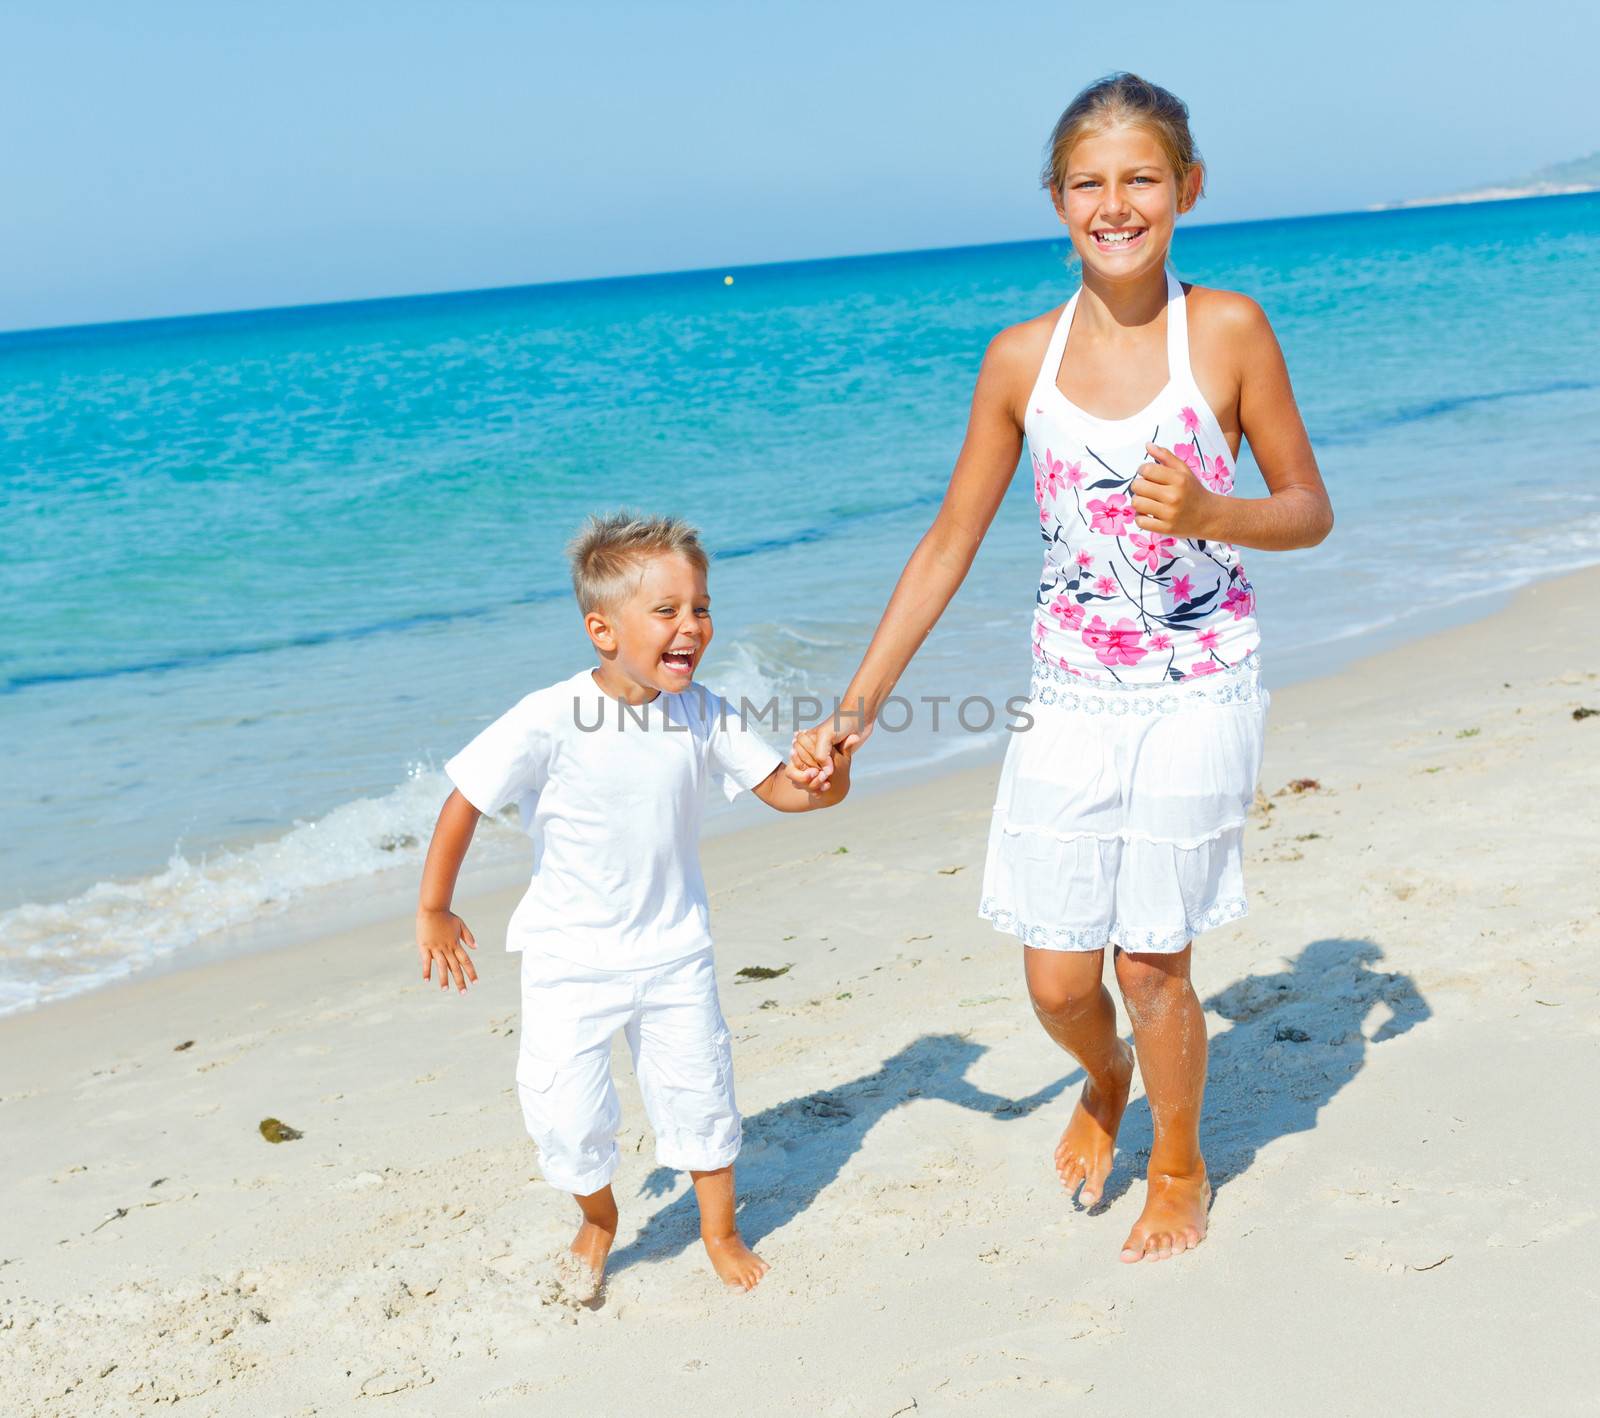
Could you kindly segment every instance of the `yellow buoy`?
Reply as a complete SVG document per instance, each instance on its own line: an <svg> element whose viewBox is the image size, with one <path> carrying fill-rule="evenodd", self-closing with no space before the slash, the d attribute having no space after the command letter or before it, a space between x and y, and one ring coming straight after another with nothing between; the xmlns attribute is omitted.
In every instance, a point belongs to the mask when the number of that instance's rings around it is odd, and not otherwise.
<svg viewBox="0 0 1600 1418"><path fill-rule="evenodd" d="M730 286L734 284L734 277L731 275L725 275L724 280L724 286Z"/></svg>

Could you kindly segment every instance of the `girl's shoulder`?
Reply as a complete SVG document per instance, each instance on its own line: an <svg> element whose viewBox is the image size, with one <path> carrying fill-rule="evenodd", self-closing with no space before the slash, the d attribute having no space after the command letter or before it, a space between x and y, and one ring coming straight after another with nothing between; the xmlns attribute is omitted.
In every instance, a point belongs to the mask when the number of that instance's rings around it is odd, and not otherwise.
<svg viewBox="0 0 1600 1418"><path fill-rule="evenodd" d="M1004 328L990 340L984 358L985 373L1007 385L1022 387L1021 397L1025 399L1042 366L1053 333L1064 306L1058 306L1037 316Z"/></svg>
<svg viewBox="0 0 1600 1418"><path fill-rule="evenodd" d="M988 347L988 356L1006 364L1033 362L1035 369L1041 363L1065 304L1063 304L1024 321L1005 327L994 336Z"/></svg>
<svg viewBox="0 0 1600 1418"><path fill-rule="evenodd" d="M1233 339L1264 333L1270 335L1271 327L1264 310L1254 299L1240 292L1191 284L1185 284L1188 323L1191 335L1210 336Z"/></svg>
<svg viewBox="0 0 1600 1418"><path fill-rule="evenodd" d="M1054 329L1064 306L1058 306L1053 310L1004 328L990 340L983 359L975 401L1006 410L1006 416L1020 428L1024 425L1026 408L1041 371Z"/></svg>
<svg viewBox="0 0 1600 1418"><path fill-rule="evenodd" d="M1191 354L1196 366L1239 373L1260 354L1277 348L1276 338L1264 310L1253 298L1239 292L1188 284L1185 289Z"/></svg>

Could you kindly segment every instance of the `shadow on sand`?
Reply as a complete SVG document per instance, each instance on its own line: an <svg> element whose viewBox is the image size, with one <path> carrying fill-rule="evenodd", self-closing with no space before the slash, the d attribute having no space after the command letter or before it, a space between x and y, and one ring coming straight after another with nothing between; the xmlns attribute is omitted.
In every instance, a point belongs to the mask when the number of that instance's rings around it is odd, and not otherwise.
<svg viewBox="0 0 1600 1418"><path fill-rule="evenodd" d="M1333 938L1312 942L1281 972L1244 977L1204 1001L1205 1008L1231 1022L1210 1040L1209 1080L1202 1138L1214 1187L1219 1188L1249 1169L1262 1147L1277 1138L1314 1128L1320 1111L1365 1064L1369 1048L1404 1033L1431 1016L1430 1008L1408 975L1371 969L1384 953L1371 941ZM1028 1116L1083 1078L1076 1070L1022 1099L1007 1099L975 1087L964 1076L986 1048L957 1034L922 1035L885 1061L880 1070L829 1089L793 1099L745 1119L746 1151L740 1162L739 1225L751 1246L803 1213L840 1172L874 1125L892 1110L921 1099L939 1099L1007 1121ZM698 1240L698 1214L692 1191L686 1190L647 1221L636 1238L613 1254L608 1271L677 1254ZM1142 1096L1130 1106L1119 1136L1117 1165L1099 1209L1119 1199L1144 1172L1151 1141L1151 1116ZM642 1185L643 1195L665 1195L681 1183L680 1173L657 1167ZM1040 1168L1049 1167L1054 1136L1041 1139ZM1368 1017L1382 1007L1388 1016L1368 1035Z"/></svg>
<svg viewBox="0 0 1600 1418"><path fill-rule="evenodd" d="M1307 944L1282 972L1246 976L1203 1001L1204 1009L1229 1021L1231 1026L1211 1036L1202 1142L1214 1191L1249 1170L1261 1149L1277 1138L1313 1129L1321 1111L1366 1064L1369 1048L1406 1032L1431 1016L1431 1009L1408 975L1371 968L1384 957L1380 946L1362 939L1326 938ZM1117 1165L1099 1207L1112 1204L1144 1176L1153 1134L1149 1108L1141 1096L1130 1106L1119 1133ZM1375 1009L1388 1014L1369 1035L1365 1028Z"/></svg>
<svg viewBox="0 0 1600 1418"><path fill-rule="evenodd" d="M918 1038L886 1060L876 1072L781 1104L744 1119L745 1146L739 1162L739 1227L751 1247L804 1212L833 1181L876 1123L894 1109L920 1100L942 1100L1007 1121L1023 1118L1053 1100L1083 1075L1076 1070L1023 1099L1011 1099L984 1091L966 1080L965 1073L987 1049L959 1035L930 1034ZM688 1189L647 1221L636 1238L613 1253L607 1269L612 1276L633 1263L664 1258L698 1242L698 1212L693 1193ZM663 1195L679 1184L683 1175L659 1166L647 1177L641 1190L644 1195Z"/></svg>

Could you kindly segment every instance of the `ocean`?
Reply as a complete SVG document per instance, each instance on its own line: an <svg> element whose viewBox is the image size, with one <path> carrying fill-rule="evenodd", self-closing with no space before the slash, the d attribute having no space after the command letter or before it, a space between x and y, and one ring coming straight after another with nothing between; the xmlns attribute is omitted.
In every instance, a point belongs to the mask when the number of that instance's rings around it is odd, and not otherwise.
<svg viewBox="0 0 1600 1418"><path fill-rule="evenodd" d="M0 805L0 1014L217 948L320 891L349 902L380 876L415 870L446 787L439 764L515 699L588 663L561 549L587 511L625 506L688 516L711 548L716 637L699 678L736 699L841 691L909 552L935 511L961 439L979 358L996 329L1062 303L1075 284L1065 242L1030 242L0 336L0 713L7 750ZM1600 194L1180 229L1173 262L1184 278L1249 292L1274 320L1339 518L1333 538L1310 552L1247 555L1273 683L1317 675L1381 644L1492 608L1518 585L1600 560L1600 459L1586 432L1600 404ZM903 693L1004 698L1028 685L1028 621L1040 556L1030 475L1018 475L971 576L902 686ZM998 743L1003 733L930 732L924 717L912 732L876 735L858 774L919 773ZM485 826L483 855L514 863L527 842L499 821ZM1247 456L1239 490L1263 490Z"/></svg>

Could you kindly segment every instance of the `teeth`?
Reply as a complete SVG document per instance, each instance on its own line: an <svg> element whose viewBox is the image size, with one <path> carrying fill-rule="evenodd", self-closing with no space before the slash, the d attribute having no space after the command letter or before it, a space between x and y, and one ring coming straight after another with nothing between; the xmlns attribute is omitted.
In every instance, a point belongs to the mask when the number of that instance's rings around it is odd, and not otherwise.
<svg viewBox="0 0 1600 1418"><path fill-rule="evenodd" d="M1132 231L1114 232L1102 231L1095 234L1098 241L1102 244L1121 245L1142 234L1142 231Z"/></svg>

